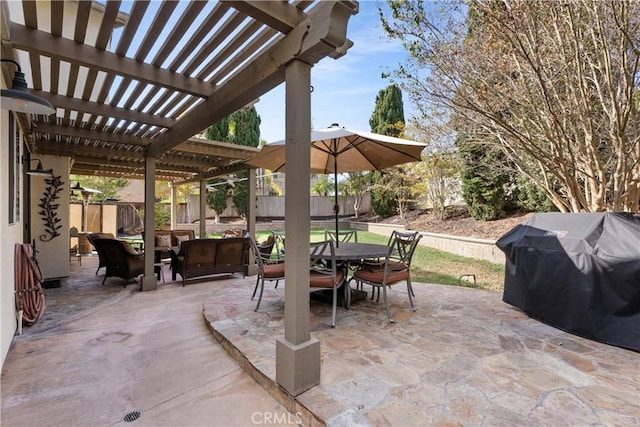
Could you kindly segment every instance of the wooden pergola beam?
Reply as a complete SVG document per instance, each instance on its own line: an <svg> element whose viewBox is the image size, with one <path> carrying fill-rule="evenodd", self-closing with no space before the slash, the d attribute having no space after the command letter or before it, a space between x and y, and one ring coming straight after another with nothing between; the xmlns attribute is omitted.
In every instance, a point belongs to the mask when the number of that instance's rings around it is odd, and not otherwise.
<svg viewBox="0 0 640 427"><path fill-rule="evenodd" d="M136 61L107 51L101 50L60 37L53 37L48 33L11 22L10 27L11 40L14 49L18 49L77 65L99 70L137 80L154 85L204 98L210 96L213 90L211 84L176 73Z"/></svg>
<svg viewBox="0 0 640 427"><path fill-rule="evenodd" d="M54 135L66 136L84 139L104 141L116 143L140 146L145 146L151 142L150 138L146 138L112 132L108 132L97 130L87 129L41 122L34 122L36 132L48 133Z"/></svg>
<svg viewBox="0 0 640 427"><path fill-rule="evenodd" d="M304 13L288 3L284 2L268 1L240 1L230 0L225 2L237 10L255 19L284 34L286 34L298 25L305 17Z"/></svg>
<svg viewBox="0 0 640 427"><path fill-rule="evenodd" d="M271 49L259 56L216 89L212 95L197 106L183 119L179 121L167 132L155 139L147 149L147 155L154 157L174 147L208 126L245 105L284 81L284 65L294 59L298 59L310 64L314 64L323 58L334 53L345 44L346 36L346 24L354 11L349 2L322 2L313 11L308 18L291 31Z"/></svg>
<svg viewBox="0 0 640 427"><path fill-rule="evenodd" d="M158 115L143 113L136 111L117 107L62 95L52 94L48 92L36 90L30 90L32 94L42 97L48 100L56 107L88 114L99 115L105 117L139 122L154 126L165 128L169 128L175 124L176 120Z"/></svg>

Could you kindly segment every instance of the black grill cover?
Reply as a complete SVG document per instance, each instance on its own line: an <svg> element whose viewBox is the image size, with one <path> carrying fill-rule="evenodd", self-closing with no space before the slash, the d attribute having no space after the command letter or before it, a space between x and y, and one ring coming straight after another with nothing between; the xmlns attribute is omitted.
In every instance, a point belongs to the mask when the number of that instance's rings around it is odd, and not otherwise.
<svg viewBox="0 0 640 427"><path fill-rule="evenodd" d="M545 213L534 215L502 236L495 244L506 254L506 262L503 301L521 309L530 316L557 328L591 339L618 346L640 351L640 215L627 213Z"/></svg>

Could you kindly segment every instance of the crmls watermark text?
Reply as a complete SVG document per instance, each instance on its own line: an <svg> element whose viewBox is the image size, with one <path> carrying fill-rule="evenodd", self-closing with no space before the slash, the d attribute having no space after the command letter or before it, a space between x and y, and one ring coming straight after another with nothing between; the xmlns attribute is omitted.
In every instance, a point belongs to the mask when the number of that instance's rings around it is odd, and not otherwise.
<svg viewBox="0 0 640 427"><path fill-rule="evenodd" d="M284 425L288 424L295 425L302 425L302 419L299 413L292 414L288 412L283 412L279 413L273 412L254 412L251 417L252 423L260 425Z"/></svg>

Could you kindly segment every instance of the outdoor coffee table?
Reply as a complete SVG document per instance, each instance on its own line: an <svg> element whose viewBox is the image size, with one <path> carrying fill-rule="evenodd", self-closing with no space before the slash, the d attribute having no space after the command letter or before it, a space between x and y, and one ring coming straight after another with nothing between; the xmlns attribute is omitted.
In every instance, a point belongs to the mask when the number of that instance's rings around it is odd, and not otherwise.
<svg viewBox="0 0 640 427"><path fill-rule="evenodd" d="M344 265L345 271L350 262L352 264L368 259L373 259L387 256L389 247L381 244L342 242L340 242L338 247L334 247L335 260L339 263ZM324 302L331 304L333 295L331 290L321 290L310 293L313 300ZM351 289L351 302L354 302L366 298L367 292L362 290ZM344 293L338 290L338 304L346 308L346 302L343 297ZM328 248L319 257L323 259L330 259L331 255ZM345 276L345 280L341 286L348 286L349 277Z"/></svg>

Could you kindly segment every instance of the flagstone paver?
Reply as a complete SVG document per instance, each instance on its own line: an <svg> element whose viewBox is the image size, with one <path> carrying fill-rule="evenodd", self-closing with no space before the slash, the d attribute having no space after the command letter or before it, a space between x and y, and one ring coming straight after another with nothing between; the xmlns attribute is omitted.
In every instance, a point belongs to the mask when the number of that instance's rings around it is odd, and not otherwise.
<svg viewBox="0 0 640 427"><path fill-rule="evenodd" d="M339 309L336 328L330 329L331 305L311 301L311 332L321 342L322 360L320 385L296 397L298 408L308 411L303 418L313 423L332 426L479 425L632 425L640 425L640 353L584 339L540 323L501 301L501 294L483 290L437 285L415 284L417 312L410 311L406 294L401 287L394 288L389 295L394 324L387 321L383 305L366 299L356 302L350 310ZM256 369L275 385L275 348L262 343L273 342L283 335L284 287L266 288L260 311L253 313L249 286L241 293L239 283L231 283L210 296L204 305L204 315L217 338L238 349L237 353L248 360L249 369ZM247 318L251 318L251 329L240 336L238 326ZM234 302L236 310L221 309L219 301ZM272 387L273 392L285 393L277 387ZM232 312L234 323L226 316Z"/></svg>

